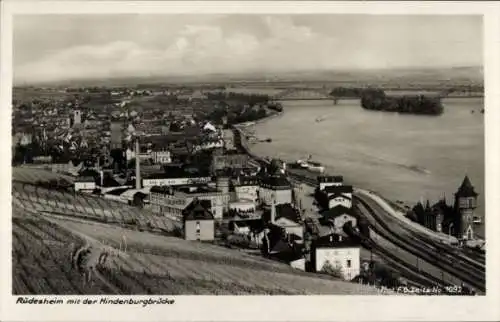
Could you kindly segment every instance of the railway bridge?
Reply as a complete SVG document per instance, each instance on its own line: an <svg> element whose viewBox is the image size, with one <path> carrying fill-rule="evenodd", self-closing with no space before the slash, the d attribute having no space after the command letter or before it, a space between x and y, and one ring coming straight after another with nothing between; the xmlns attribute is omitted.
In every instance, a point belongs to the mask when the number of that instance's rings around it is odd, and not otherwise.
<svg viewBox="0 0 500 322"><path fill-rule="evenodd" d="M303 100L330 100L336 102L337 98L330 95L330 90L325 88L287 88L271 97L272 101L280 101Z"/></svg>

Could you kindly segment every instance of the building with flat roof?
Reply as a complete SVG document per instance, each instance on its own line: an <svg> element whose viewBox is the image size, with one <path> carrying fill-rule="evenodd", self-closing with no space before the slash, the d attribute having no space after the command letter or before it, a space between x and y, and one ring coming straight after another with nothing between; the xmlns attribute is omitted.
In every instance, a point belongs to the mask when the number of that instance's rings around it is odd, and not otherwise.
<svg viewBox="0 0 500 322"><path fill-rule="evenodd" d="M230 197L229 193L222 192L212 187L202 184L200 185L161 186L153 186L150 190L150 204L153 211L157 213L167 213L179 217L186 206L195 199L202 200L207 200L211 202L210 210L213 214L215 219L223 219L223 213L228 210Z"/></svg>

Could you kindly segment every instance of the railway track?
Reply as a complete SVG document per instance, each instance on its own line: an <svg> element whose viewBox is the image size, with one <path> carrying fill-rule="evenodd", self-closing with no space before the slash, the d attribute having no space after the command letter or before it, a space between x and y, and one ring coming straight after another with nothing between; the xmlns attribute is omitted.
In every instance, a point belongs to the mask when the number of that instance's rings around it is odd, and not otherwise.
<svg viewBox="0 0 500 322"><path fill-rule="evenodd" d="M423 259L451 275L456 277L471 286L484 292L485 290L485 282L484 273L464 262L464 261L442 251L436 250L434 246L422 243L422 240L414 237L408 239L394 233L388 234L382 232L382 236L401 248L418 257ZM370 213L379 226L388 232L392 232L384 220L377 213L374 209L375 207L358 196L354 196L355 200L359 201ZM463 269L461 265L466 266L468 269Z"/></svg>
<svg viewBox="0 0 500 322"><path fill-rule="evenodd" d="M369 237L363 236L353 230L351 236L360 241L362 245L384 259L385 262L389 264L399 272L403 277L409 281L409 285L421 288L430 288L438 286L445 293L447 293L445 287L452 285L444 282L440 279L436 278L432 275L418 269L415 265L411 265L404 261L392 252L377 244L374 240ZM370 235L378 234L371 227L370 231Z"/></svg>
<svg viewBox="0 0 500 322"><path fill-rule="evenodd" d="M396 226L400 228L400 235L406 237L412 241L411 245L422 246L431 249L432 251L431 255L438 254L447 258L452 266L453 265L459 262L462 268L467 269L467 271L474 272L480 279L483 274L484 276L485 267L484 263L481 263L464 255L459 249L443 243L426 235L421 234L411 229L392 216L386 216L385 221L383 217L379 222L383 222L385 224L390 222L392 227ZM365 196L370 202L374 202L374 206L379 208L381 213L385 213L381 206L377 204L375 200L371 200L370 198ZM389 231L395 230L393 228Z"/></svg>

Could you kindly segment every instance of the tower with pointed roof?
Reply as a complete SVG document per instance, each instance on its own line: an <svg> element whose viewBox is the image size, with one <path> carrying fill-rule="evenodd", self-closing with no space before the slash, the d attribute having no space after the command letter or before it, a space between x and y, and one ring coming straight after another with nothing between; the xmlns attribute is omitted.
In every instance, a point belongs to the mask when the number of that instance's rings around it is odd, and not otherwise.
<svg viewBox="0 0 500 322"><path fill-rule="evenodd" d="M477 207L477 197L478 195L475 191L467 175L466 175L461 185L458 190L455 194L455 212L458 217L456 221L457 226L455 232L457 238L469 240L474 238L473 222L474 212Z"/></svg>

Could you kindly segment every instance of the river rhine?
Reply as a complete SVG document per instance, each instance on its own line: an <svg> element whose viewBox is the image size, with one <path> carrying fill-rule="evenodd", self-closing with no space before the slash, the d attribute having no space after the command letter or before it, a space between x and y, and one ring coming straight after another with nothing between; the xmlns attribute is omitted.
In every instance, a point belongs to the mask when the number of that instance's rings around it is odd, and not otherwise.
<svg viewBox="0 0 500 322"><path fill-rule="evenodd" d="M432 204L444 196L451 205L454 194L467 173L479 196L476 215L484 218L484 118L480 111L483 107L483 100L476 98L443 99L445 113L440 116L421 116L363 110L357 100L340 101L336 106L330 101L287 101L283 103L285 113L281 116L258 124L253 127L258 138L272 138L272 143L256 143L250 147L255 153L290 160L303 159L311 155L314 160L323 163L329 173L343 175L346 182L354 185L373 190L392 200L401 200L409 204L428 199ZM483 225L476 227L476 234L484 236Z"/></svg>

